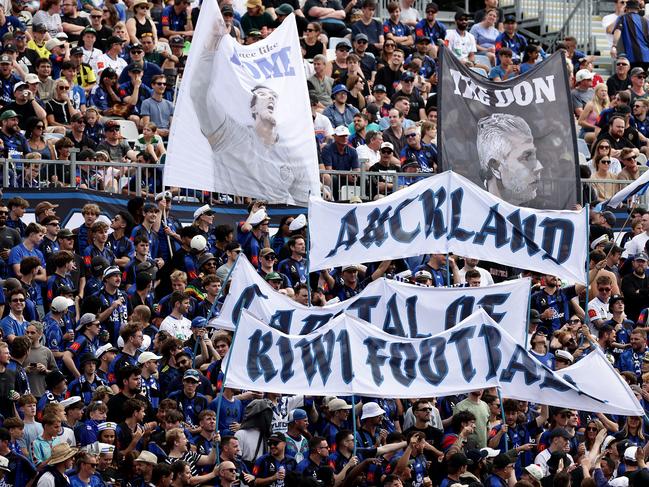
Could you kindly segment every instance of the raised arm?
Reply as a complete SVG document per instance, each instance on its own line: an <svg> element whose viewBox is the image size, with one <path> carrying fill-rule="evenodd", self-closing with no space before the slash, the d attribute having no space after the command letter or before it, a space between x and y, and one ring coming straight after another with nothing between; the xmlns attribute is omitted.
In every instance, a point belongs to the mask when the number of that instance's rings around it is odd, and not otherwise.
<svg viewBox="0 0 649 487"><path fill-rule="evenodd" d="M225 112L219 107L209 106L207 102L212 75L212 67L214 63L216 53L222 40L228 33L227 27L222 19L215 19L205 44L198 60L200 64L193 72L191 78L190 92L192 101L203 133L208 137L221 127L225 121Z"/></svg>

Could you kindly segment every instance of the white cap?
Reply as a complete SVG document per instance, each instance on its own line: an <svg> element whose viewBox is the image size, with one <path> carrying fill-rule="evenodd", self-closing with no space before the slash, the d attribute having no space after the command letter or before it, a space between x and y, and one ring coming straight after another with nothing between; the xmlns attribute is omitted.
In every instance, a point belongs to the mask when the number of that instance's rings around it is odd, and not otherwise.
<svg viewBox="0 0 649 487"><path fill-rule="evenodd" d="M343 125L340 125L335 128L334 133L335 136L348 136L351 134L350 133L347 127Z"/></svg>
<svg viewBox="0 0 649 487"><path fill-rule="evenodd" d="M152 352L147 351L142 353L141 353L138 358L138 363L143 364L151 360L158 360L162 359L162 356L156 355L156 354Z"/></svg>
<svg viewBox="0 0 649 487"><path fill-rule="evenodd" d="M79 396L72 396L68 398L67 398L59 403L60 405L64 407L64 409L78 402L82 402L82 398Z"/></svg>
<svg viewBox="0 0 649 487"><path fill-rule="evenodd" d="M200 216L210 211L212 211L209 205L205 204L197 209L193 214L194 220L198 219Z"/></svg>
<svg viewBox="0 0 649 487"><path fill-rule="evenodd" d="M368 402L363 405L362 409L361 420L368 419L366 418L371 418L383 415L387 413L376 403L374 402Z"/></svg>
<svg viewBox="0 0 649 487"><path fill-rule="evenodd" d="M615 436L611 435L609 435L608 434L602 443L600 450L602 452L604 452L609 446L612 442L616 440Z"/></svg>
<svg viewBox="0 0 649 487"><path fill-rule="evenodd" d="M1 471L10 472L11 470L9 467L9 461L6 457L2 456L0 456L0 469Z"/></svg>
<svg viewBox="0 0 649 487"><path fill-rule="evenodd" d="M560 358L569 361L570 363L574 363L574 358L572 354L565 350L556 350L555 355L556 358Z"/></svg>
<svg viewBox="0 0 649 487"><path fill-rule="evenodd" d="M289 227L289 231L296 231L306 226L307 222L307 219L305 214L300 214L290 223Z"/></svg>
<svg viewBox="0 0 649 487"><path fill-rule="evenodd" d="M193 249L197 251L202 251L206 248L207 244L207 241L204 236L200 235L196 235L191 239L190 244L191 249Z"/></svg>
<svg viewBox="0 0 649 487"><path fill-rule="evenodd" d="M608 482L609 487L628 487L629 485L629 478L627 477L618 477Z"/></svg>
<svg viewBox="0 0 649 487"><path fill-rule="evenodd" d="M487 453L487 457L485 458L493 458L500 454L501 449L494 449L486 447L480 450L481 452L485 452Z"/></svg>
<svg viewBox="0 0 649 487"><path fill-rule="evenodd" d="M97 430L99 431L112 430L116 430L117 426L117 424L113 422L102 422L97 425Z"/></svg>
<svg viewBox="0 0 649 487"><path fill-rule="evenodd" d="M598 245L607 243L609 240L608 234L604 234L593 241L590 245L591 250L595 250L595 249Z"/></svg>
<svg viewBox="0 0 649 487"><path fill-rule="evenodd" d="M594 75L592 72L587 69L582 69L578 71L577 72L575 78L576 82L578 83L584 80L588 80L593 79Z"/></svg>
<svg viewBox="0 0 649 487"><path fill-rule="evenodd" d="M526 465L525 469L533 478L539 481L544 477L544 473L542 468L539 465L535 464L531 464L527 466Z"/></svg>
<svg viewBox="0 0 649 487"><path fill-rule="evenodd" d="M627 448L626 448L624 452L624 460L629 461L636 462L636 456L638 448L637 446L631 446Z"/></svg>
<svg viewBox="0 0 649 487"><path fill-rule="evenodd" d="M382 142L380 149L388 148L392 150L394 153L394 147L392 143L385 141L387 142Z"/></svg>
<svg viewBox="0 0 649 487"><path fill-rule="evenodd" d="M160 201L163 199L172 199L172 193L169 191L165 191L158 193L155 197L155 201Z"/></svg>
<svg viewBox="0 0 649 487"><path fill-rule="evenodd" d="M159 463L158 462L156 455L151 452L145 450L141 452L139 456L133 461L137 462L141 462L148 463L155 465Z"/></svg>
<svg viewBox="0 0 649 487"><path fill-rule="evenodd" d="M262 208L255 212L249 217L248 222L251 226L256 226L260 224L264 221L269 219L267 214L265 210Z"/></svg>
<svg viewBox="0 0 649 487"><path fill-rule="evenodd" d="M64 312L68 310L68 308L74 305L74 301L72 299L62 296L56 296L52 301L50 308L56 312Z"/></svg>

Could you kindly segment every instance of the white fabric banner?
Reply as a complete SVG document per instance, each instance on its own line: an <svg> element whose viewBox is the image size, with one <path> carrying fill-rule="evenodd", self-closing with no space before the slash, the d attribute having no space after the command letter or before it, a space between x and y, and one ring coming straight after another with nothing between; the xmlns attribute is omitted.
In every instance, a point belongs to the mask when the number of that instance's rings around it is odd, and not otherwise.
<svg viewBox="0 0 649 487"><path fill-rule="evenodd" d="M583 410L600 411L613 414L642 414L642 408L631 410L617 405L617 397L610 394L605 380L608 370L591 370L591 374L600 378L599 384L585 395L578 382L570 383L536 360L481 309L451 329L429 338L403 338L390 335L365 322L344 314L340 315L312 334L298 336L285 334L263 323L244 310L230 352L235 357L245 357L246 363L228 368L224 386L249 390L287 394L334 395L358 395L376 397L410 398L416 390L417 395L424 397L452 395L494 386L500 387L504 397Z"/></svg>
<svg viewBox="0 0 649 487"><path fill-rule="evenodd" d="M240 45L228 33L215 0L204 1L181 85L171 128L163 184L263 199L276 203L307 205L308 194L320 195L316 146L312 130L313 125L298 35L294 15L288 16L281 25L266 38L251 45Z"/></svg>
<svg viewBox="0 0 649 487"><path fill-rule="evenodd" d="M616 409L624 408L628 411L627 415L632 415L643 408L635 394L630 388L627 383L615 369L599 348L598 348L571 366L559 371L559 375L567 381L578 385L580 389L591 396L603 398L615 398ZM607 412L605 406L601 409L597 409L592 412Z"/></svg>
<svg viewBox="0 0 649 487"><path fill-rule="evenodd" d="M423 180L377 201L361 204L332 203L312 197L309 204L310 267L312 271L360 262L377 261L434 253L453 253L482 259L562 277L580 283L586 283L587 241L586 210L576 211L540 210L518 207L503 201L458 174L448 171Z"/></svg>
<svg viewBox="0 0 649 487"><path fill-rule="evenodd" d="M527 343L527 315L530 287L530 279L514 280L495 285L476 288L446 288L424 287L382 278L371 283L359 294L345 301L322 307L307 307L282 294L275 291L263 280L243 254L238 260L232 273L230 289L221 309L219 317L211 321L214 326L230 330L234 330L241 317L242 310L246 309L263 322L285 333L292 335L304 335L313 332L343 312L368 322L392 335L412 338L434 335L452 327L470 315L477 309L482 308L520 344Z"/></svg>

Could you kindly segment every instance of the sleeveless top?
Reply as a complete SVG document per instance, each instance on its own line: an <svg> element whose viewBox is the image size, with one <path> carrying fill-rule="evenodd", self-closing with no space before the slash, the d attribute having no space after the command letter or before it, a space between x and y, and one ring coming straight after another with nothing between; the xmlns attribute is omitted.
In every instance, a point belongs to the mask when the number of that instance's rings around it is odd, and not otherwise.
<svg viewBox="0 0 649 487"><path fill-rule="evenodd" d="M148 33L153 34L153 28L152 22L148 17L143 24L139 22L137 18L134 17L136 28L136 38L141 39L143 34Z"/></svg>

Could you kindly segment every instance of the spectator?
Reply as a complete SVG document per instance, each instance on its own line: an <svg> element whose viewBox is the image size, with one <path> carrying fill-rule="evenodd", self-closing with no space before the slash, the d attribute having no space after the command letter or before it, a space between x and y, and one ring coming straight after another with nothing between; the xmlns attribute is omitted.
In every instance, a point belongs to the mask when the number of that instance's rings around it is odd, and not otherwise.
<svg viewBox="0 0 649 487"><path fill-rule="evenodd" d="M155 124L156 130L159 136L166 139L168 137L173 113L173 104L163 97L167 88L166 77L163 75L153 75L152 80L153 92L150 97L142 101L141 109L140 111L142 116L141 121L142 126L152 123ZM164 152L164 146L158 148L155 143L151 145L155 148L156 161Z"/></svg>
<svg viewBox="0 0 649 487"><path fill-rule="evenodd" d="M638 0L630 0L627 4L626 9L626 13L617 19L613 33L614 39L614 45L621 44L628 59L632 67L639 67L646 71L649 67L649 39L646 32L646 20L638 13L639 5Z"/></svg>
<svg viewBox="0 0 649 487"><path fill-rule="evenodd" d="M129 18L126 22L126 29L128 36L128 42L131 44L135 44L142 38L143 34L152 34L154 44L157 43L157 28L150 16L150 9L152 5L145 0L135 0L130 7L134 13L133 17Z"/></svg>

